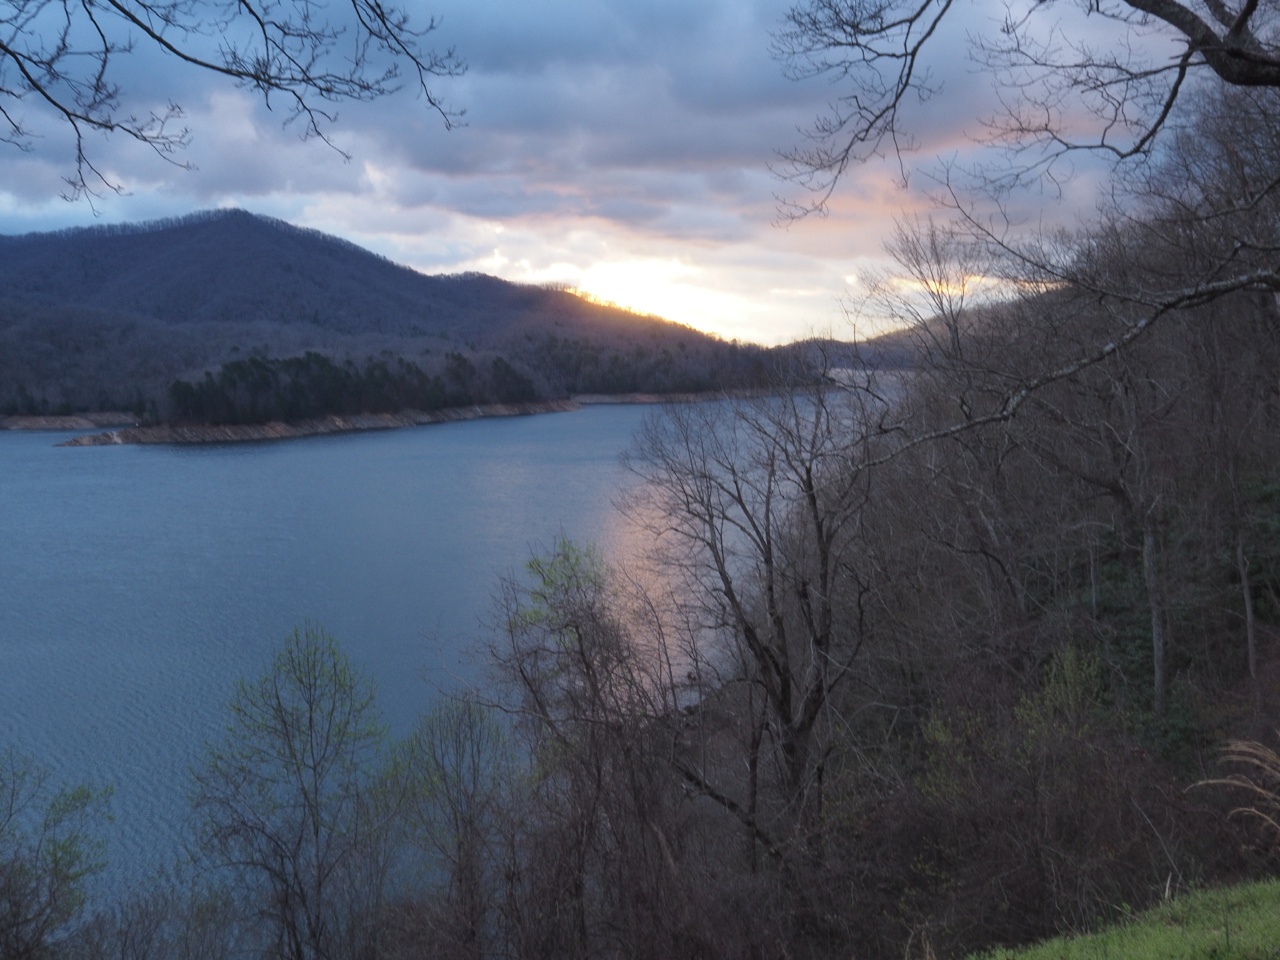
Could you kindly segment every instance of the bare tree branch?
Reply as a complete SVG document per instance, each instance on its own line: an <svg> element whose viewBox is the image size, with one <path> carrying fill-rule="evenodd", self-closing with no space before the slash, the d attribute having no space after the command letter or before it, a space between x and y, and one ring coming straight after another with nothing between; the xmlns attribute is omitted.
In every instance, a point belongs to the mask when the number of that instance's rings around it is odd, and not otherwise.
<svg viewBox="0 0 1280 960"><path fill-rule="evenodd" d="M1169 123L1193 76L1212 74L1230 86L1280 88L1280 46L1275 38L1275 0L1244 0L1237 9L1222 0L1202 0L1208 18L1197 13L1190 0L1126 0L1087 3L1086 14L1115 22L1109 46L1098 49L1048 19L1063 0L1012 10L997 33L982 33L971 40L970 58L980 68L994 72L1000 104L999 115L985 120L991 139L1011 147L1016 158L990 180L990 185L1021 183L1049 174L1062 157L1079 150L1099 151L1119 161L1148 153ZM782 175L809 191L807 201L786 200L784 211L791 216L824 210L836 184L851 166L891 147L899 153L912 142L901 113L910 95L923 99L938 91L930 76L929 58L950 55L929 45L946 18L956 16L951 0L802 0L789 11L784 28L775 36L774 53L794 78L825 76L844 86L829 113L814 120L805 145L785 153ZM1155 51L1172 40L1182 51L1168 61L1155 60Z"/></svg>
<svg viewBox="0 0 1280 960"><path fill-rule="evenodd" d="M134 116L124 106L125 91L115 80L119 57L153 51L172 57L193 69L209 72L261 95L270 108L273 96L284 98L284 124L300 123L304 138L316 137L333 147L327 131L337 115L327 104L370 101L402 89L401 69L408 71L419 94L449 129L462 115L448 108L432 89L432 80L460 75L466 69L452 48L437 51L425 46L425 39L439 28L436 18L417 26L405 10L373 0L349 0L349 6L329 11L310 0L160 0L102 0L12 0L0 14L0 140L29 151L40 132L20 106L28 101L39 103L73 131L75 172L66 178L69 198L91 197L104 190L118 192L120 184L91 160L87 139L90 133L125 136L148 146L168 161L190 141L190 130L175 125L184 117L180 106L170 101L164 109Z"/></svg>

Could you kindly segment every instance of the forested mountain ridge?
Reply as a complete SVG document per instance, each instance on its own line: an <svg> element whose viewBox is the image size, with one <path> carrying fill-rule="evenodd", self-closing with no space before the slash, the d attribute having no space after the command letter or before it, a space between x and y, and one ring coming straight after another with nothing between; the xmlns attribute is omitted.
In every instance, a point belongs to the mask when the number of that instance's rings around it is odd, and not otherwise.
<svg viewBox="0 0 1280 960"><path fill-rule="evenodd" d="M433 276L416 272L337 237L235 209L197 213L179 219L0 237L0 284L5 299L31 306L87 309L176 322L253 320L309 324L346 333L461 335L480 343L527 326L551 323L578 332L637 327L665 330L679 325L587 302L566 292L512 283L480 274Z"/></svg>
<svg viewBox="0 0 1280 960"><path fill-rule="evenodd" d="M274 362L311 353L364 374L370 361L414 366L429 378L469 364L479 378L454 392L471 400L498 398L489 380L496 360L527 382L539 397L577 392L684 391L742 384L759 375L765 349L731 344L676 323L584 300L566 291L512 283L480 274L426 276L340 239L239 210L203 212L179 219L0 238L0 411L34 413L127 406L167 414L170 389L177 380L198 385L226 365L251 358Z"/></svg>

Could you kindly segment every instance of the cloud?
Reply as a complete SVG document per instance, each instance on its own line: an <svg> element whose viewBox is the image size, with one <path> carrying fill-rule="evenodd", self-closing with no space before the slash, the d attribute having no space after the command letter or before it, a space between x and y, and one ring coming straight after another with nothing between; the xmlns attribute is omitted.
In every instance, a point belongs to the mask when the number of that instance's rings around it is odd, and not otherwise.
<svg viewBox="0 0 1280 960"><path fill-rule="evenodd" d="M126 192L101 197L92 209L55 200L71 161L65 130L47 122L34 153L1 152L0 232L179 215L201 208L236 205L343 236L418 269L436 273L482 268L516 280L595 284L604 298L635 301L626 304L737 337L775 342L844 323L839 304L860 264L874 262L895 215L929 209L929 191L939 189L940 155L958 168L984 156L970 139L993 94L990 77L974 72L963 54L969 29L987 29L1004 8L987 0L948 24L931 59L939 95L907 108L919 135L914 153L883 158L850 171L833 198L828 216L779 227L777 195L794 190L768 169L842 90L823 79L794 83L769 55L771 32L780 26L790 0L604 0L429 0L440 25L427 42L456 47L470 67L466 75L432 84L449 106L466 108L466 125L450 131L412 88L373 103L339 105L332 139L352 160L316 141L307 142L260 98L143 48L121 63L128 110L160 110L173 98L182 104L193 143L178 159L197 168L188 172L126 139L93 140L93 158ZM899 183L903 169L911 173L909 190Z"/></svg>

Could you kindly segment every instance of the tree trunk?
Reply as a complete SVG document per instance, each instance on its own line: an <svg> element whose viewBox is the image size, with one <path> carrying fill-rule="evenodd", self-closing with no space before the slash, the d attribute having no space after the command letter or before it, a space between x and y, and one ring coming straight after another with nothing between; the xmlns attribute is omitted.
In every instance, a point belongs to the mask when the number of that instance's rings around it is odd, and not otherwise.
<svg viewBox="0 0 1280 960"><path fill-rule="evenodd" d="M1248 666L1253 696L1255 717L1261 714L1261 689L1258 672L1255 612L1252 597L1252 586L1249 574L1249 565L1244 546L1244 536L1243 529L1238 529L1236 539L1236 556L1237 568L1241 583L1244 604L1246 641Z"/></svg>
<svg viewBox="0 0 1280 960"><path fill-rule="evenodd" d="M1166 621L1162 586L1160 580L1157 550L1157 534L1155 518L1148 512L1143 521L1143 575L1150 609L1153 661L1153 705L1156 716L1162 719L1165 714L1167 695L1166 656Z"/></svg>

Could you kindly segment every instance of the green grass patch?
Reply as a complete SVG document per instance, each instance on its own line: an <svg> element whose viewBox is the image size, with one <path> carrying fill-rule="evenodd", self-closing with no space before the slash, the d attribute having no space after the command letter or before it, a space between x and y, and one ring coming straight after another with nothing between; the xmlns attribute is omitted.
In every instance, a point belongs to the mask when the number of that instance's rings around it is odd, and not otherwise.
<svg viewBox="0 0 1280 960"><path fill-rule="evenodd" d="M1280 881L1268 881L1188 894L1093 934L1061 938L1020 949L1001 949L977 955L973 960L1280 960Z"/></svg>

